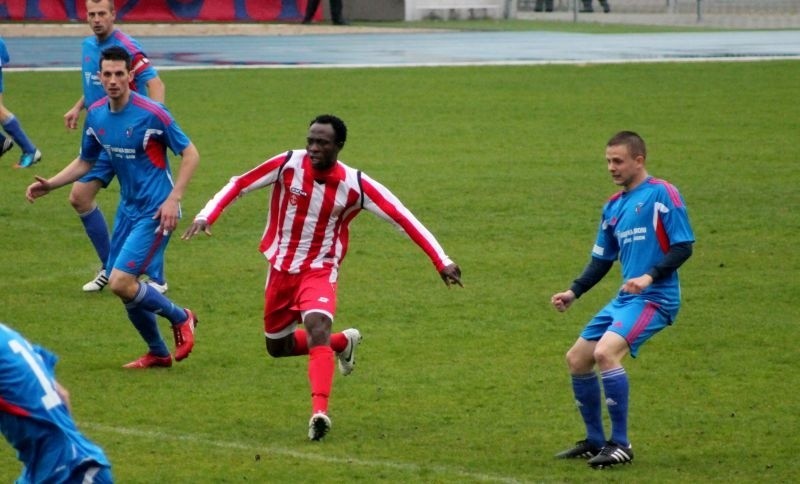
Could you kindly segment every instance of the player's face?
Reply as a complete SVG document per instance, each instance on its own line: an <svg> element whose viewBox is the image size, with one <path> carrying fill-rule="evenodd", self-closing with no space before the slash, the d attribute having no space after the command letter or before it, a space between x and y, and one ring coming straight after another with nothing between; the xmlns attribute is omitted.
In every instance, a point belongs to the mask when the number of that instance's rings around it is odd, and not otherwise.
<svg viewBox="0 0 800 484"><path fill-rule="evenodd" d="M110 99L115 100L119 99L128 94L129 90L130 74L126 66L125 61L119 60L103 60L101 64L100 78L102 86Z"/></svg>
<svg viewBox="0 0 800 484"><path fill-rule="evenodd" d="M644 166L644 157L640 155L635 157L631 154L627 145L613 145L606 148L606 153L607 167L614 183L626 189L632 188L639 184L646 176L646 172Z"/></svg>
<svg viewBox="0 0 800 484"><path fill-rule="evenodd" d="M91 1L87 1L87 20L95 35L101 39L105 39L113 31L115 18L115 12L107 0L102 0L97 3Z"/></svg>
<svg viewBox="0 0 800 484"><path fill-rule="evenodd" d="M329 168L334 165L337 159L340 148L336 143L335 138L335 134L333 126L329 124L321 124L315 123L310 126L307 137L307 143L306 147L313 167L322 170Z"/></svg>

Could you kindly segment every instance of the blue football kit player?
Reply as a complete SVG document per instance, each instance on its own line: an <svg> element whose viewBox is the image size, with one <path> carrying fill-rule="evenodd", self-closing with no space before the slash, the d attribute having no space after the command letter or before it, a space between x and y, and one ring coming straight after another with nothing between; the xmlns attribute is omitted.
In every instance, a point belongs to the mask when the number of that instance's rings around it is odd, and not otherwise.
<svg viewBox="0 0 800 484"><path fill-rule="evenodd" d="M3 100L4 85L3 78L3 67L7 65L10 61L10 57L5 42L0 37L0 124L5 132L9 135L11 139L0 133L0 156L12 149L15 143L21 148L23 152L19 161L15 166L19 168L26 168L40 161L42 156L40 152L28 137L15 115L5 107Z"/></svg>
<svg viewBox="0 0 800 484"><path fill-rule="evenodd" d="M133 38L115 28L115 9L113 0L86 0L87 21L95 34L83 39L82 46L82 80L83 94L68 112L64 116L65 126L70 129L77 129L80 111L88 108L106 95L98 74L98 68L102 51L110 47L116 46L124 48L132 57L132 72L131 89L143 93L157 102L165 103L165 90L164 85L139 43ZM100 291L107 285L109 272L107 265L110 248L110 236L104 215L95 200L100 189L107 187L114 177L114 171L107 156L103 154L94 164L90 172L74 183L69 196L70 202L78 214L86 232L101 262L101 268L94 279L83 285L83 290L89 292ZM156 272L152 266L148 273L150 283L163 293L167 287L163 272Z"/></svg>
<svg viewBox="0 0 800 484"><path fill-rule="evenodd" d="M65 389L57 383L54 372L57 357L45 349L32 344L16 331L0 322L0 430L8 442L16 449L19 459L24 465L22 472L16 482L20 484L51 483L109 483L113 481L109 462L102 449L84 436L77 428L70 414L68 395Z"/></svg>
<svg viewBox="0 0 800 484"><path fill-rule="evenodd" d="M614 183L622 187L622 191L612 196L603 207L602 217L589 264L568 290L552 295L551 302L558 311L564 311L578 298L603 278L617 259L621 262L623 283L616 297L594 316L566 355L575 399L586 428L586 439L577 442L574 447L557 454L558 458L587 458L590 466L600 468L632 462L633 454L628 436L629 381L621 360L628 354L636 358L641 346L655 334L674 322L680 306L680 288L677 270L691 255L694 238L683 199L677 189L666 181L651 177L646 171L646 145L638 134L625 130L611 138L606 147L607 164ZM601 383L611 423L611 438L606 440L602 416ZM601 371L599 382L595 366Z"/></svg>
<svg viewBox="0 0 800 484"><path fill-rule="evenodd" d="M86 116L80 156L49 180L36 176L36 182L29 186L26 195L31 202L57 188L72 182L85 174L105 152L122 187L111 242L109 260L110 273L109 287L124 303L129 318L147 344L148 353L124 366L128 368L168 367L172 365L172 358L158 330L156 314L171 322L176 347L174 357L177 362L189 356L194 344L193 332L197 321L192 311L178 306L150 285L139 282L138 278L150 270L161 271L166 246L180 218L180 202L199 161L199 153L163 105L130 90L131 58L123 48L114 47L104 50L99 73L108 96L91 105ZM180 173L174 183L167 154L167 148L182 156Z"/></svg>

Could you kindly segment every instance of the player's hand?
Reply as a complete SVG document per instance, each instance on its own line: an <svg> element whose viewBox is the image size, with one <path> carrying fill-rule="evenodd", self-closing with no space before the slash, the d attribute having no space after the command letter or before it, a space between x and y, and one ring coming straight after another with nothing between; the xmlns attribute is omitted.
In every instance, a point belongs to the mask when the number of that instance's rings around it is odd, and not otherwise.
<svg viewBox="0 0 800 484"><path fill-rule="evenodd" d="M33 203L35 199L43 196L49 193L52 188L49 183L45 178L38 176L34 176L36 181L27 187L26 192L26 197L29 202Z"/></svg>
<svg viewBox="0 0 800 484"><path fill-rule="evenodd" d="M167 200L161 205L156 213L152 218L160 220L158 230L166 235L167 234L173 232L176 228L178 223L179 205L178 201L167 197Z"/></svg>
<svg viewBox="0 0 800 484"><path fill-rule="evenodd" d="M648 274L643 275L635 278L628 279L621 287L621 291L633 294L640 294L648 287L652 284L653 280L652 276Z"/></svg>
<svg viewBox="0 0 800 484"><path fill-rule="evenodd" d="M188 240L201 231L207 235L207 236L211 236L210 226L208 225L207 221L200 219L196 219L191 225L183 234L181 238L184 240Z"/></svg>
<svg viewBox="0 0 800 484"><path fill-rule="evenodd" d="M576 298L574 292L571 290L567 290L556 294L551 297L551 303L557 311L562 312L566 311L569 308Z"/></svg>
<svg viewBox="0 0 800 484"><path fill-rule="evenodd" d="M68 390L56 381L55 384L55 390L67 408L68 412L72 413L71 412L71 408L70 395Z"/></svg>
<svg viewBox="0 0 800 484"><path fill-rule="evenodd" d="M457 264L450 264L444 268L440 271L440 275L444 282L448 287L452 285L456 284L461 287L463 287L461 280L461 271Z"/></svg>
<svg viewBox="0 0 800 484"><path fill-rule="evenodd" d="M80 109L76 109L72 108L64 116L64 123L66 128L71 129L76 129L78 122L80 113Z"/></svg>

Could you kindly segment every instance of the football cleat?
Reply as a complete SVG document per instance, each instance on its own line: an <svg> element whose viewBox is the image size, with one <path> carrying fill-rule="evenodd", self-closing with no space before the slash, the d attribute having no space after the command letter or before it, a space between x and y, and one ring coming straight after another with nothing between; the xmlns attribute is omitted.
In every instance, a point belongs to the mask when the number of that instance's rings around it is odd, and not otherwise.
<svg viewBox="0 0 800 484"><path fill-rule="evenodd" d="M349 328L342 331L348 341L346 348L341 352L337 354L339 371L343 375L348 375L353 371L355 363L355 351L358 345L360 344L362 337L359 331L354 328Z"/></svg>
<svg viewBox="0 0 800 484"><path fill-rule="evenodd" d="M308 427L308 439L314 441L319 441L329 432L332 425L330 418L325 413L317 412L310 419Z"/></svg>
<svg viewBox="0 0 800 484"><path fill-rule="evenodd" d="M14 143L10 138L4 137L3 140L2 145L0 145L0 156L1 156L13 148L14 144Z"/></svg>
<svg viewBox="0 0 800 484"><path fill-rule="evenodd" d="M163 285L158 283L151 279L148 279L145 283L160 293L161 294L165 294L168 289L168 285L166 281L165 281Z"/></svg>
<svg viewBox="0 0 800 484"><path fill-rule="evenodd" d="M41 152L38 149L31 153L23 153L16 167L23 168L27 168L37 163L41 160L42 156Z"/></svg>
<svg viewBox="0 0 800 484"><path fill-rule="evenodd" d="M100 270L97 274L95 278L87 283L82 288L84 292L96 292L100 291L107 285L109 281L105 270Z"/></svg>
<svg viewBox="0 0 800 484"><path fill-rule="evenodd" d="M130 369L142 369L156 367L172 367L172 357L168 355L164 357L159 357L148 352L148 353L139 358L138 359L124 365L123 368Z"/></svg>
<svg viewBox="0 0 800 484"><path fill-rule="evenodd" d="M577 441L574 447L558 453L555 457L561 459L592 458L601 452L601 448L591 443L587 440Z"/></svg>
<svg viewBox="0 0 800 484"><path fill-rule="evenodd" d="M194 332L196 327L199 322L193 312L189 309L185 308L187 315L187 319L183 322L177 325L172 325L173 334L176 347L174 357L176 361L180 361L188 357L192 350L194 345Z"/></svg>
<svg viewBox="0 0 800 484"><path fill-rule="evenodd" d="M601 469L619 464L624 464L631 463L634 457L631 446L624 447L609 440L601 450L600 453L587 461L587 464L593 468L597 469Z"/></svg>

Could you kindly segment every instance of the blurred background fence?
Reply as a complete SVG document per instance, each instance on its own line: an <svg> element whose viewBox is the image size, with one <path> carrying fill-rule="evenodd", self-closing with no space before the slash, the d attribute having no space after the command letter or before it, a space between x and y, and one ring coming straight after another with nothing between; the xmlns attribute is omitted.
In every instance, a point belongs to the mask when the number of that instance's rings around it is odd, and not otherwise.
<svg viewBox="0 0 800 484"><path fill-rule="evenodd" d="M516 9L515 18L532 19L572 20L580 22L627 23L658 25L695 25L719 27L765 29L800 28L800 0L607 0L611 11L605 14L598 0L590 0L594 12L581 12L588 0L552 0L553 12L537 11L537 5L547 4L547 0L512 0Z"/></svg>

